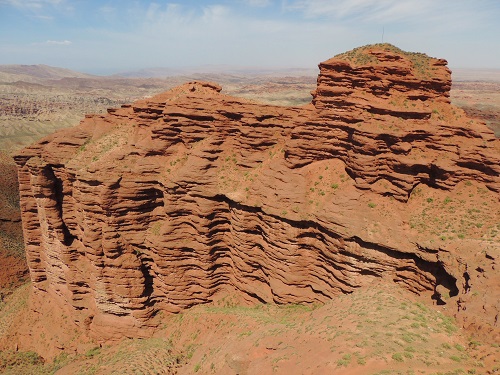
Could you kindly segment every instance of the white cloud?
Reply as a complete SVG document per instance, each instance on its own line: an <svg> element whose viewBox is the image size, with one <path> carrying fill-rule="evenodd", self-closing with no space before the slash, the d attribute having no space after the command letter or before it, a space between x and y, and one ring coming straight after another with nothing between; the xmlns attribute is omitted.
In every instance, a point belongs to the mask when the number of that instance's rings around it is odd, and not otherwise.
<svg viewBox="0 0 500 375"><path fill-rule="evenodd" d="M64 46L71 45L72 43L71 41L67 40L58 41L54 40L48 40L42 44L53 46Z"/></svg>
<svg viewBox="0 0 500 375"><path fill-rule="evenodd" d="M483 18L489 14L490 8L494 8L494 0L484 0L478 3L465 0L382 0L293 0L284 3L283 8L288 11L299 12L309 19L323 19L328 18L340 21L355 20L362 22L397 23L408 22L415 23L426 23L431 25L435 22L447 22L451 25L462 22L463 13L469 14L468 24L474 23L479 24Z"/></svg>
<svg viewBox="0 0 500 375"><path fill-rule="evenodd" d="M272 2L271 0L244 0L245 3L250 6L255 7L261 7L261 8L269 6L273 3Z"/></svg>
<svg viewBox="0 0 500 375"><path fill-rule="evenodd" d="M203 15L202 19L205 21L212 22L216 22L224 19L228 16L230 12L228 8L224 6L215 4L216 5L213 5L207 6L203 8Z"/></svg>
<svg viewBox="0 0 500 375"><path fill-rule="evenodd" d="M294 66L315 67L318 62L344 50L342 49L331 50L333 40L339 40L347 31L343 26L323 23L315 23L305 20L299 21L278 17L256 17L240 11L238 7L231 7L226 4L222 5L200 6L147 4L142 11L138 10L126 21L134 27L119 31L92 29L92 38L98 35L103 41L114 46L112 50L87 55L96 61L96 54L101 59L109 61L117 60L138 66L173 66L213 64L258 65L269 66ZM106 49L99 44L96 49ZM81 42L78 47L84 48Z"/></svg>
<svg viewBox="0 0 500 375"><path fill-rule="evenodd" d="M52 21L61 16L68 16L74 12L74 6L76 2L72 2L69 0L0 0L0 6L5 5L16 9L26 16L35 18L46 21Z"/></svg>
<svg viewBox="0 0 500 375"><path fill-rule="evenodd" d="M115 13L116 12L116 8L109 6L103 6L99 8L99 12L107 14L111 13Z"/></svg>
<svg viewBox="0 0 500 375"><path fill-rule="evenodd" d="M51 16L39 14L40 15L34 15L34 17L45 21L51 21L55 18L52 16Z"/></svg>
<svg viewBox="0 0 500 375"><path fill-rule="evenodd" d="M482 43L482 39L476 40L481 33L473 32L468 40L461 38L472 29L485 27L488 11L495 0L483 0L482 7L465 0L282 0L282 12L274 13L270 12L264 17L256 17L249 13L245 13L243 8L219 2L206 5L189 6L183 3L166 5L150 4L136 14L134 31L114 34L128 46L134 44L141 52L134 56L137 65L164 66L203 63L218 64L222 63L239 64L314 66L319 62L341 52L361 45L380 42L383 26L385 30L384 41L395 44L404 49L423 52L457 61L463 50ZM272 2L267 0L240 0L239 4L267 5ZM142 62L140 56L146 56L154 50L154 60Z"/></svg>
<svg viewBox="0 0 500 375"><path fill-rule="evenodd" d="M284 2L283 7L285 10L302 12L307 18L328 17L341 18L352 14L358 12L375 7L392 3L395 1L393 0L388 0L384 2L373 0L339 0L335 1L321 0L297 0L289 2Z"/></svg>
<svg viewBox="0 0 500 375"><path fill-rule="evenodd" d="M497 43L499 6L498 0L483 0L476 2L465 0L282 0L255 0L182 2L178 0L144 1L126 0L121 8L117 2L103 2L94 9L82 6L82 2L63 0L8 0L9 4L43 4L43 10L28 13L29 18L39 15L54 15L54 24L64 19L64 25L57 29L49 29L43 34L26 36L23 40L47 40L42 43L32 44L26 50L26 56L35 63L42 61L46 64L98 71L102 69L130 70L134 68L161 66L176 67L190 65L219 64L265 66L293 66L312 67L334 55L361 45L380 42L383 28L385 29L384 41L394 44L405 50L424 52L434 56L446 58L455 66L500 66L500 53L494 47ZM85 27L77 23L65 32L69 19L80 20L85 17ZM67 12L69 4L75 6L75 12ZM9 53L1 53L0 60ZM0 6L8 1L0 0Z"/></svg>
<svg viewBox="0 0 500 375"><path fill-rule="evenodd" d="M51 6L56 6L63 3L65 0L0 0L0 4L6 4L17 8L30 10L35 11L39 10L43 8L48 5Z"/></svg>

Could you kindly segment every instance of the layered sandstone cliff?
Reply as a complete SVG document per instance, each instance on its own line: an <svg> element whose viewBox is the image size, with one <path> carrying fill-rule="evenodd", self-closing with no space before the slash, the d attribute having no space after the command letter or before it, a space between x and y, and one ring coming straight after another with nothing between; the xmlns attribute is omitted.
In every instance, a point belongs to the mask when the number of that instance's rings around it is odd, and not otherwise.
<svg viewBox="0 0 500 375"><path fill-rule="evenodd" d="M153 318L158 312L177 312L197 304L209 302L222 293L236 293L245 300L282 303L318 303L379 281L393 282L454 308L465 326L498 333L498 278L493 269L500 253L498 238L500 175L500 143L484 125L468 120L462 111L449 105L450 74L446 61L405 53L389 45L374 45L322 62L312 103L303 107L273 107L224 95L217 84L193 81L147 100L109 110L107 115L87 116L79 126L53 134L17 155L26 250L35 296L63 306L79 326L97 340L149 335L156 324ZM472 209L480 224L463 218ZM491 294L477 296L488 288Z"/></svg>

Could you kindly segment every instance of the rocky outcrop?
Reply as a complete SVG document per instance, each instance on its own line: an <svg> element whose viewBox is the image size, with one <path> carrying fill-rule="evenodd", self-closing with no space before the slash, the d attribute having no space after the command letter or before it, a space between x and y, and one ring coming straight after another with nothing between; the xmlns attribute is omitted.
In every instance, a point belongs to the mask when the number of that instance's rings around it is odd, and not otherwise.
<svg viewBox="0 0 500 375"><path fill-rule="evenodd" d="M436 104L440 102L449 103L451 83L451 72L446 66L446 60L430 58L424 54L404 52L396 47L387 45L381 49L377 48L368 49L363 47L344 53L324 62L319 65L320 71L317 88L313 95L313 102L316 108L327 110L326 116L339 119L352 124L366 120L367 113L372 117L376 115L388 115L404 119L429 119Z"/></svg>
<svg viewBox="0 0 500 375"><path fill-rule="evenodd" d="M217 84L193 81L152 98L109 110L107 115L88 115L78 127L53 134L17 155L26 252L35 294L66 307L72 319L93 337L100 340L149 335L156 325L154 317L159 312L177 312L197 304L209 302L221 294L234 293L249 301L285 303L317 303L381 280L398 283L408 289L462 309L458 312L486 332L498 330L497 321L474 308L469 296L484 283L471 263L470 247L488 254L481 269L492 269L499 253L498 240L492 234L498 218L498 193L500 189L500 145L485 125L472 122L449 103L450 74L445 61L418 55L424 69L410 56L389 45L375 45L356 51L352 62L343 55L322 63L312 104L302 107L277 107L225 96ZM428 209L427 204L442 198L445 204L472 187L481 190L476 201L496 213L480 227L466 227L451 240L440 233L420 231L419 213ZM498 290L484 303L491 312L498 308ZM466 205L458 205L450 215L460 215Z"/></svg>

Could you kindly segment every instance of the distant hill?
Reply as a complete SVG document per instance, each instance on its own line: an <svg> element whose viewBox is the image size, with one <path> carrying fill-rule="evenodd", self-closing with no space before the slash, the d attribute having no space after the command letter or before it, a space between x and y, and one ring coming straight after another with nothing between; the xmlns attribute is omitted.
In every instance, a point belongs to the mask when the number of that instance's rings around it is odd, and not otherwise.
<svg viewBox="0 0 500 375"><path fill-rule="evenodd" d="M147 68L131 71L127 71L118 73L113 75L114 77L133 78L159 78L185 75L187 71L186 69L178 69L172 68L159 67L155 68Z"/></svg>
<svg viewBox="0 0 500 375"><path fill-rule="evenodd" d="M481 69L459 68L453 68L452 71L452 78L454 82L463 81L475 81L496 82L500 82L500 69Z"/></svg>
<svg viewBox="0 0 500 375"><path fill-rule="evenodd" d="M49 80L55 80L65 78L92 78L96 76L78 72L63 68L53 67L40 64L38 65L0 65L0 82L14 82L21 81L33 83L40 83Z"/></svg>
<svg viewBox="0 0 500 375"><path fill-rule="evenodd" d="M301 76L316 76L318 73L317 69L307 68L282 68L244 67L224 65L205 65L179 68L161 67L146 68L122 72L107 76L100 76L83 73L64 68L54 67L42 64L35 65L0 65L0 82L9 83L21 81L31 83L42 83L49 80L56 80L67 78L160 78L186 76L194 78L200 78L211 75L215 78L221 75L242 77L271 76L277 77L290 76L296 77ZM453 68L453 81L487 81L500 82L500 69L483 69Z"/></svg>
<svg viewBox="0 0 500 375"><path fill-rule="evenodd" d="M223 75L243 77L254 76L272 76L276 77L291 76L315 76L319 73L317 69L303 68L273 68L251 67L243 67L224 65L203 65L194 67L178 68L156 67L118 73L115 76L130 78L163 78L177 76L210 75Z"/></svg>

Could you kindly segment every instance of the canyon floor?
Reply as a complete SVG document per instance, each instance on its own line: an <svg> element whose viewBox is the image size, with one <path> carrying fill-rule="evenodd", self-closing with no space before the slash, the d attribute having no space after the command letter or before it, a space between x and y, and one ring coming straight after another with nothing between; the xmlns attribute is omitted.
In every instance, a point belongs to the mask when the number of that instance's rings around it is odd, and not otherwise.
<svg viewBox="0 0 500 375"><path fill-rule="evenodd" d="M193 78L215 81L222 85L225 93L265 103L284 105L300 105L310 102L310 91L316 87L316 77L207 75L191 77L173 77L165 79L133 79L86 77L47 79L35 77L29 82L4 78L0 85L0 198L0 340L6 341L23 321L32 321L31 339L54 345L59 339L46 334L54 327L63 327L71 345L61 349L56 357L43 359L38 354L13 348L0 352L0 372L6 374L206 374L330 374L491 374L500 372L500 345L476 338L473 331L463 329L451 316L451 305L435 305L427 298L421 298L394 284L380 282L322 304L296 305L249 304L230 294L221 295L213 303L194 307L176 315L157 316L162 328L152 338L127 340L111 345L98 345L80 337L58 307L38 312L45 315L43 321L26 308L31 304L27 268L24 260L14 163L9 155L52 131L77 124L86 113L104 113L106 109L156 94ZM488 214L487 196L478 208L472 198L464 209L470 214L461 224L445 195L431 198L423 191L412 203L421 206L421 217L415 216L411 229L426 231L437 225L460 234L463 222L475 221L478 233L488 227L487 239L498 242L498 223L490 222L496 216ZM500 82L495 75L464 75L464 80L455 79L451 92L452 103L464 109L469 116L484 121L500 138ZM460 194L481 198L481 188L465 184L459 187ZM440 219L437 224L428 223L425 215ZM429 199L435 199L436 205L429 207Z"/></svg>

